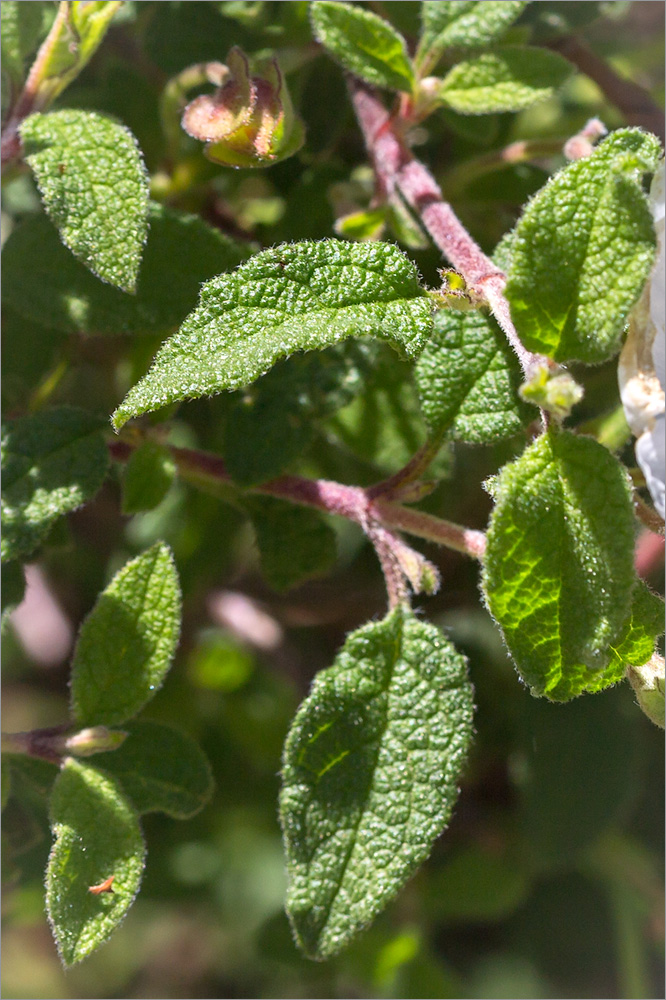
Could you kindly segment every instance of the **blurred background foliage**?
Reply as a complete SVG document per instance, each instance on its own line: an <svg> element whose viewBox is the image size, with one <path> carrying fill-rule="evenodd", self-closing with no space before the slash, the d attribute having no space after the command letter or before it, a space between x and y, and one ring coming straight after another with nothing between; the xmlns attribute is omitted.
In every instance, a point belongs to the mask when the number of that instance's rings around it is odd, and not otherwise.
<svg viewBox="0 0 666 1000"><path fill-rule="evenodd" d="M185 596L183 636L174 667L146 715L183 728L203 744L218 783L212 804L185 824L157 814L144 818L149 857L142 890L126 922L97 955L64 974L43 915L43 875L50 843L37 766L26 771L4 814L3 997L64 997L413 997L663 997L663 738L635 707L628 685L562 706L535 701L521 686L478 596L478 567L455 553L424 547L442 571L443 589L421 606L469 658L477 705L475 744L451 827L407 889L346 953L325 964L310 963L296 952L282 908L285 880L277 808L281 748L291 718L317 670L330 664L347 631L385 610L383 583L375 558L355 526L337 523L338 560L330 575L278 596L262 581L251 528L239 509L175 481L156 508L128 517L121 513L121 469L95 499L54 531L30 575L31 595L4 634L3 729L13 731L60 723L66 716L68 661L76 628L115 569L160 537L173 546ZM117 116L136 133L153 180L153 197L262 247L286 240L331 237L336 218L369 204L372 180L338 66L312 46L306 3L228 2L127 2L94 59L56 106L89 108ZM654 119L663 100L663 2L532 3L512 30L516 40L552 45L593 68L602 59L619 85L613 94L580 71L555 98L523 113L475 117L436 113L419 132L419 154L431 167L466 226L488 252L513 225L525 201L563 161L557 149L595 115L611 128L636 122L621 105L622 80L642 88ZM223 60L234 43L251 53L277 50L308 134L301 153L266 171L226 170L205 161L198 144L184 136L170 151L160 124L159 97L167 80L192 62ZM151 361L155 340L69 337L19 319L6 310L2 383L5 414L22 414L29 404L70 402L109 414ZM408 369L382 350L364 392L336 414L306 413L307 428L293 470L365 485L397 469L425 438ZM483 529L491 504L480 484L522 447L518 440L489 448L447 448L437 462L443 483L423 506L444 517ZM181 406L171 425L172 442L224 453L236 440L227 432L247 399L230 394ZM614 363L586 372L586 397L574 414L577 423L614 412L618 401ZM17 169L3 190L3 239L24 216L41 210L30 174ZM438 285L439 256L413 227L397 219L390 238L411 253L428 285ZM369 3L414 42L418 34L418 2ZM505 164L499 152L518 139L543 143L521 162ZM663 563L652 559L651 585L659 589Z"/></svg>

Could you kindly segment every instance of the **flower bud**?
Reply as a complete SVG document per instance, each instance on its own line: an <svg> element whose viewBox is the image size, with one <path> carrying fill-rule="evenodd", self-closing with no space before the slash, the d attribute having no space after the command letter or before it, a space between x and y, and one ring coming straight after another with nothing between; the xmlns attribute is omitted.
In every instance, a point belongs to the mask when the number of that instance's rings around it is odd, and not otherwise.
<svg viewBox="0 0 666 1000"><path fill-rule="evenodd" d="M535 404L553 415L556 419L561 420L568 416L574 406L582 399L583 389L568 372L558 369L553 373L546 364L535 367L528 380L521 386L519 391L521 396L525 401Z"/></svg>
<svg viewBox="0 0 666 1000"><path fill-rule="evenodd" d="M181 125L189 135L206 143L204 153L208 159L225 166L240 168L265 167L284 159L297 151L304 142L304 127L294 113L287 88L276 59L265 62L255 76L251 74L247 57L239 48L235 47L230 50L227 60L226 75L219 90L214 95L203 95L196 98L185 108Z"/></svg>

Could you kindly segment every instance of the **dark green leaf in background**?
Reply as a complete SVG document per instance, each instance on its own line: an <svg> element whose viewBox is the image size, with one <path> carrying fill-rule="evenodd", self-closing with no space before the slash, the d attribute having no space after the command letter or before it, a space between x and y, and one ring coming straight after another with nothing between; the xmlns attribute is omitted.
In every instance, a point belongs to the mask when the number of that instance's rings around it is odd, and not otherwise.
<svg viewBox="0 0 666 1000"><path fill-rule="evenodd" d="M123 794L116 780L91 766L69 758L55 783L50 803L51 819L55 839L46 874L46 902L48 915L61 957L67 967L86 957L108 938L125 916L137 893L143 872L145 848L137 815ZM111 892L92 893L89 889L102 884L113 875Z"/></svg>
<svg viewBox="0 0 666 1000"><path fill-rule="evenodd" d="M458 113L467 114L484 114L496 112L519 111L552 96L573 72L573 66L557 53L535 47L521 46L505 46L455 65L443 80L438 95L442 101Z"/></svg>
<svg viewBox="0 0 666 1000"><path fill-rule="evenodd" d="M517 393L523 377L516 357L494 319L481 311L460 312L443 310L435 314L433 335L415 365L415 377L422 409L431 435L436 437L448 432L452 438L477 444L490 442L516 433L537 414L536 410L522 402Z"/></svg>
<svg viewBox="0 0 666 1000"><path fill-rule="evenodd" d="M231 239L193 215L176 212L152 202L147 213L150 227L135 294L130 295L99 281L62 246L54 227L43 217L26 218L12 233L3 248L2 259L3 270L2 301L11 305L17 314L64 332L90 335L165 334L173 332L196 304L202 282L235 266L249 255L248 247Z"/></svg>
<svg viewBox="0 0 666 1000"><path fill-rule="evenodd" d="M118 749L97 758L96 763L120 782L122 789L140 814L157 811L163 812L175 818L187 819L199 812L208 801L213 791L213 783L210 766L202 751L190 737L168 726L149 720L140 720L122 724L128 736Z"/></svg>
<svg viewBox="0 0 666 1000"><path fill-rule="evenodd" d="M518 224L512 244L512 262L506 292L517 331L528 350L548 355L559 362L574 359L589 363L599 363L617 352L629 311L639 296L653 263L655 239L652 216L640 185L641 174L654 170L661 152L657 137L636 129L623 129L615 132L587 157L569 165L547 183L528 206Z"/></svg>
<svg viewBox="0 0 666 1000"><path fill-rule="evenodd" d="M303 454L314 438L316 423L346 404L362 390L376 354L375 345L368 343L346 342L320 352L297 355L277 364L265 375L235 399L227 419L223 452L227 469L234 480L245 486L252 486L281 474L292 462Z"/></svg>
<svg viewBox="0 0 666 1000"><path fill-rule="evenodd" d="M174 480L176 468L175 463L168 449L154 441L149 440L143 442L131 455L126 465L123 484L122 510L124 514L133 514L140 511L151 510L159 504L164 498Z"/></svg>
<svg viewBox="0 0 666 1000"><path fill-rule="evenodd" d="M73 715L80 725L119 725L136 714L160 687L170 666L179 635L181 602L177 572L169 549L164 543L158 543L122 568L99 597L82 626L72 662L71 701Z"/></svg>
<svg viewBox="0 0 666 1000"><path fill-rule="evenodd" d="M626 473L614 457L593 439L554 430L538 439L520 458L503 468L492 489L496 504L489 525L482 583L490 611L500 627L519 672L534 694L563 702L587 690L598 690L617 680L614 670L604 673L612 658L611 644L618 640L627 618L634 581L633 561L634 515Z"/></svg>
<svg viewBox="0 0 666 1000"><path fill-rule="evenodd" d="M249 510L255 531L262 573L269 585L279 591L287 590L329 570L336 560L336 534L320 512L270 497L246 497L243 505Z"/></svg>
<svg viewBox="0 0 666 1000"><path fill-rule="evenodd" d="M404 39L387 21L368 10L334 0L317 0L310 5L310 14L315 35L318 41L339 60L345 69L373 85L401 91L411 92L414 82L414 76Z"/></svg>
<svg viewBox="0 0 666 1000"><path fill-rule="evenodd" d="M105 421L83 410L64 406L8 422L3 432L2 453L2 560L6 561L30 555L46 536L56 518L74 510L96 493L104 481L108 465L108 455L103 432Z"/></svg>
<svg viewBox="0 0 666 1000"><path fill-rule="evenodd" d="M285 747L281 809L290 881L286 906L299 944L310 957L326 958L338 952L385 907L431 850L432 842L445 828L457 796L457 787L472 730L472 689L467 678L466 663L435 626L419 621L408 608L398 607L382 621L367 624L350 635L332 667L320 673L294 721Z"/></svg>
<svg viewBox="0 0 666 1000"><path fill-rule="evenodd" d="M25 158L34 173L47 212L59 231L64 244L98 277L127 292L134 291L143 248L146 241L149 183L142 157L134 136L118 122L93 112L78 110L64 110L32 115L23 122L20 129Z"/></svg>
<svg viewBox="0 0 666 1000"><path fill-rule="evenodd" d="M413 264L394 246L387 244L351 244L336 240L281 245L256 255L231 275L223 275L203 286L199 307L188 317L178 333L161 348L149 373L132 389L113 417L117 430L129 419L173 402L238 388L251 383L279 360L295 352L324 348L351 337L375 337L387 341L406 358L418 355L431 329L431 307Z"/></svg>

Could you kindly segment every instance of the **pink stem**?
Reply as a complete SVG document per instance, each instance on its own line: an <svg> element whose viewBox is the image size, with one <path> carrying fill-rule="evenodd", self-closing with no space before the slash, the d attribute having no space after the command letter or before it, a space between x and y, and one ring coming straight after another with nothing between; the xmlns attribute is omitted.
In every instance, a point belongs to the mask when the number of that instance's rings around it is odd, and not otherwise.
<svg viewBox="0 0 666 1000"><path fill-rule="evenodd" d="M398 193L421 219L435 243L464 278L470 290L489 306L517 356L526 376L537 363L542 363L546 360L526 350L521 343L512 321L509 306L504 295L506 277L483 252L471 237L444 198L438 184L424 165L414 157L402 139L397 135L392 119L373 91L362 82L352 78L349 83L353 103L378 180L379 188L388 196Z"/></svg>

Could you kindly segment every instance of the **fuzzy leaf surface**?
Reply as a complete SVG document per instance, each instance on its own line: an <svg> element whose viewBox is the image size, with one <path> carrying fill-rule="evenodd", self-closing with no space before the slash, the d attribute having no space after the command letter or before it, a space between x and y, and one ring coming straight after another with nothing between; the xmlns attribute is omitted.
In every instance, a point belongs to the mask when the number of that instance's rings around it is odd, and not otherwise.
<svg viewBox="0 0 666 1000"><path fill-rule="evenodd" d="M272 497L247 497L244 502L251 516L260 556L261 571L267 582L277 591L284 591L327 572L335 562L337 552L335 531L317 510L300 507Z"/></svg>
<svg viewBox="0 0 666 1000"><path fill-rule="evenodd" d="M143 248L147 237L149 186L148 177L136 139L128 129L117 122L97 113L79 110L63 110L44 114L33 114L23 122L20 129L26 161L34 173L46 211L58 229L65 245L99 278L127 292L134 291Z"/></svg>
<svg viewBox="0 0 666 1000"><path fill-rule="evenodd" d="M517 396L522 376L516 357L494 319L479 310L467 312L442 310L435 314L433 335L415 365L415 378L422 408L431 436L440 436L447 432L454 439L476 444L487 443L515 434L537 413Z"/></svg>
<svg viewBox="0 0 666 1000"><path fill-rule="evenodd" d="M456 112L464 114L483 114L499 112L519 111L552 96L573 72L573 66L559 54L538 47L520 46L505 46L455 65L443 80L439 94L440 98Z"/></svg>
<svg viewBox="0 0 666 1000"><path fill-rule="evenodd" d="M641 666L647 662L654 652L656 641L664 632L664 599L652 592L640 578L636 584L632 598L631 614L619 641L614 648L614 658L617 662L618 680L622 678L628 666Z"/></svg>
<svg viewBox="0 0 666 1000"><path fill-rule="evenodd" d="M310 6L310 14L314 33L317 39L348 71L365 80L372 85L402 91L411 92L414 82L414 76L405 41L402 37L389 23L370 11L334 0L316 0Z"/></svg>
<svg viewBox="0 0 666 1000"><path fill-rule="evenodd" d="M466 49L483 47L494 43L516 19L527 5L525 0L459 0L424 0L422 7L423 30L416 62L425 61L432 68L446 48Z"/></svg>
<svg viewBox="0 0 666 1000"><path fill-rule="evenodd" d="M650 210L640 185L641 174L654 170L661 152L657 138L637 129L621 129L611 135L587 157L569 165L548 182L527 207L516 228L512 246L512 262L506 291L515 325L525 348L561 361L573 359L597 364L617 352L629 311L638 298L654 261L655 234Z"/></svg>
<svg viewBox="0 0 666 1000"><path fill-rule="evenodd" d="M85 763L69 758L55 781L50 803L51 823L55 838L46 873L46 903L48 915L61 958L67 967L84 959L109 937L125 916L139 889L144 865L145 847L137 815L114 778ZM102 883L113 875L112 891L95 894L89 889Z"/></svg>
<svg viewBox="0 0 666 1000"><path fill-rule="evenodd" d="M63 406L8 422L3 431L2 444L2 520L3 528L1 548L3 562L30 555L46 536L57 518L76 509L95 494L104 481L108 466L108 453L104 438L105 421L85 411L71 407Z"/></svg>
<svg viewBox="0 0 666 1000"><path fill-rule="evenodd" d="M149 231L135 293L131 295L100 281L62 245L54 228L45 217L30 217L13 230L3 249L2 300L22 316L64 332L91 335L164 335L174 331L196 304L202 282L236 266L249 255L249 247L227 237L195 216L178 212L150 202L148 214Z"/></svg>
<svg viewBox="0 0 666 1000"><path fill-rule="evenodd" d="M544 695L552 700L565 701L586 691L596 691L614 682L611 645L619 639L629 612L634 581L633 562L634 517L626 473L614 457L597 441L565 432L551 432L538 439L517 460L503 468L493 489L496 505L489 523L482 584L490 612L500 627L521 676L536 695Z"/></svg>
<svg viewBox="0 0 666 1000"><path fill-rule="evenodd" d="M140 814L159 811L180 819L190 818L201 810L208 801L213 791L213 781L209 763L202 751L191 737L168 726L149 720L141 720L123 724L123 728L129 735L118 749L97 758L104 770L119 781L125 793Z"/></svg>
<svg viewBox="0 0 666 1000"><path fill-rule="evenodd" d="M74 718L82 725L119 725L135 715L155 694L169 669L179 636L181 603L179 581L171 552L164 543L157 543L121 569L102 593L81 628L73 659L71 683L71 705Z"/></svg>
<svg viewBox="0 0 666 1000"><path fill-rule="evenodd" d="M383 621L368 623L351 634L332 666L318 674L308 698L298 711L285 745L281 812L290 881L286 907L299 944L310 957L326 958L338 952L387 905L430 851L433 841L445 828L457 796L457 787L472 731L473 699L465 662L436 627L418 620L408 608L397 607Z"/></svg>
<svg viewBox="0 0 666 1000"><path fill-rule="evenodd" d="M322 351L293 356L278 364L233 401L227 420L223 453L228 471L234 480L244 486L252 486L275 477L287 469L292 462L304 453L313 440L317 423L349 402L362 390L365 378L370 372L376 352L372 343L345 342Z"/></svg>
<svg viewBox="0 0 666 1000"><path fill-rule="evenodd" d="M161 348L149 373L131 390L112 418L117 430L129 419L177 401L216 393L250 384L279 360L295 352L324 348L353 336L383 338L407 358L419 354L431 329L431 306L414 267L402 252L390 244L351 244L336 240L281 245L257 254L231 275L222 275L203 286L198 308L189 316L177 334Z"/></svg>

